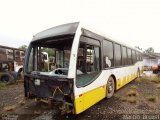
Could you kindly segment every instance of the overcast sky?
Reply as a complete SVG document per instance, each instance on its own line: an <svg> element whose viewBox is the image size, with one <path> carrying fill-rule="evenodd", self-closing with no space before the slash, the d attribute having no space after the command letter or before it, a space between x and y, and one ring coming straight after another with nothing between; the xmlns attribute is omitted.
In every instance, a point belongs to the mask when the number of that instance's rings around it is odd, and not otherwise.
<svg viewBox="0 0 160 120"><path fill-rule="evenodd" d="M140 46L144 50L149 47L153 47L156 52L160 52L160 0L0 0L0 45L6 45L12 47L18 47L24 44L28 45L32 38L36 33L54 26L56 25L73 22L80 21L86 23L99 31L112 37L119 41L121 41L132 46Z"/></svg>

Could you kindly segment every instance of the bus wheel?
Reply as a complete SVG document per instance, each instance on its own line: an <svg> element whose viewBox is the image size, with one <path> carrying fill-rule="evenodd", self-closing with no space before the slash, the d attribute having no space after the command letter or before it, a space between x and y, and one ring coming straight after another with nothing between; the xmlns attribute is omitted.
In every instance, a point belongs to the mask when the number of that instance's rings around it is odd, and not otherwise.
<svg viewBox="0 0 160 120"><path fill-rule="evenodd" d="M114 93L115 87L114 79L111 77L109 77L107 84L107 89L106 93L107 91L106 95L107 93L107 98L111 98L112 97Z"/></svg>
<svg viewBox="0 0 160 120"><path fill-rule="evenodd" d="M137 73L137 78L140 78L140 70L138 68Z"/></svg>
<svg viewBox="0 0 160 120"><path fill-rule="evenodd" d="M1 81L5 83L5 84L9 84L14 83L14 80L13 76L9 75L10 74L6 74L1 77Z"/></svg>
<svg viewBox="0 0 160 120"><path fill-rule="evenodd" d="M5 75L1 77L1 81L5 83L7 83L11 80L10 79L8 75Z"/></svg>

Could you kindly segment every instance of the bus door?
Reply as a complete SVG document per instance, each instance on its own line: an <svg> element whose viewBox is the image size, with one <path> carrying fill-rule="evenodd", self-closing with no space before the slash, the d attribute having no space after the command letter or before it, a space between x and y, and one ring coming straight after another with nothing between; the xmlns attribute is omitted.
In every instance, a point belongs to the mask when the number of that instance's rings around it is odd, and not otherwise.
<svg viewBox="0 0 160 120"><path fill-rule="evenodd" d="M78 52L77 61L77 69L76 80L76 84L77 90L83 91L79 97L76 101L76 112L78 113L88 108L100 100L98 100L95 98L101 99L102 97L100 93L99 95L99 91L92 89L96 88L96 78L99 76L101 68L100 62L101 58L100 51L100 41L93 39L81 36L80 41ZM96 98L93 97L96 96Z"/></svg>

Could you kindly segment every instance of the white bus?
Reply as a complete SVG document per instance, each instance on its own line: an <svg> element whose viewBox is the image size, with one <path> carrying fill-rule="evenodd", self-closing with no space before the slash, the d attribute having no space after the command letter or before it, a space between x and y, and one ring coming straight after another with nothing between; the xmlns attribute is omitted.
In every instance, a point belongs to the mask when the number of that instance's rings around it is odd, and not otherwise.
<svg viewBox="0 0 160 120"><path fill-rule="evenodd" d="M39 33L34 36L32 40L26 53L25 60L25 66L24 70L25 74L24 81L25 92L25 96L29 98L34 98L50 104L52 103L54 107L57 106L62 113L67 113L71 112L75 114L78 114L84 111L99 101L106 97L109 98L113 96L114 92L120 88L141 75L143 71L142 56L141 52L135 49L128 46L115 41L109 38L94 32L86 28L78 22L72 23L58 26L48 29ZM41 52L43 48L48 48L52 49L55 54L55 69L51 71L42 71L43 67L41 64Z"/></svg>

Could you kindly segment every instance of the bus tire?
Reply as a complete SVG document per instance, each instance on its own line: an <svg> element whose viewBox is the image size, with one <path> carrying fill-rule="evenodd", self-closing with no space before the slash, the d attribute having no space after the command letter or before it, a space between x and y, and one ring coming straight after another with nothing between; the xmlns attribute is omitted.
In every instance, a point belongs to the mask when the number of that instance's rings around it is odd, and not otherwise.
<svg viewBox="0 0 160 120"><path fill-rule="evenodd" d="M138 67L137 74L137 78L140 78L140 69Z"/></svg>
<svg viewBox="0 0 160 120"><path fill-rule="evenodd" d="M107 88L106 92L107 98L111 98L113 96L115 89L115 85L113 77L109 77L109 78L107 82Z"/></svg>
<svg viewBox="0 0 160 120"><path fill-rule="evenodd" d="M18 71L17 75L17 79L23 79L23 68L20 68Z"/></svg>
<svg viewBox="0 0 160 120"><path fill-rule="evenodd" d="M1 77L1 81L5 83L6 84L10 84L15 82L14 77L9 74L6 74Z"/></svg>

